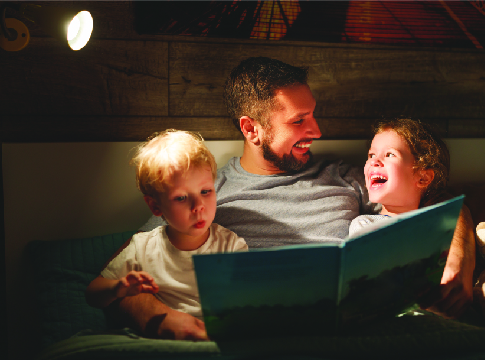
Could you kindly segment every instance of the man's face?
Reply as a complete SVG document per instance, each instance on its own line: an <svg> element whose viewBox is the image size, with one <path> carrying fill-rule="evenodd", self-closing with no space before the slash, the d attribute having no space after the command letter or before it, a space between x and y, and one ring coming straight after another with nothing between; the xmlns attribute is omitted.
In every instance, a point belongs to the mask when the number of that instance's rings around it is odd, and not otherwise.
<svg viewBox="0 0 485 360"><path fill-rule="evenodd" d="M301 170L308 164L311 157L311 153L309 149L313 139L317 139L322 136L320 130L313 115L316 103L308 85L294 85L294 86L278 89L275 96L276 107L270 115L268 124L262 128L261 146L264 159L280 170L286 172L293 172Z"/></svg>

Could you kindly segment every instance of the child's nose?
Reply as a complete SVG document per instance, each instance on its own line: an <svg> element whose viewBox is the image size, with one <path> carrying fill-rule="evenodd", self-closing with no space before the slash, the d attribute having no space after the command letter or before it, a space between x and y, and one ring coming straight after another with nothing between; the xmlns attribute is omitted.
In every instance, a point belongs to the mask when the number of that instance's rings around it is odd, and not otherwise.
<svg viewBox="0 0 485 360"><path fill-rule="evenodd" d="M203 210L204 209L204 205L202 199L198 197L197 197L193 199L192 210L194 212L199 212Z"/></svg>
<svg viewBox="0 0 485 360"><path fill-rule="evenodd" d="M381 161L378 157L375 157L370 159L371 161L371 166L374 166L378 167L382 166L382 162Z"/></svg>

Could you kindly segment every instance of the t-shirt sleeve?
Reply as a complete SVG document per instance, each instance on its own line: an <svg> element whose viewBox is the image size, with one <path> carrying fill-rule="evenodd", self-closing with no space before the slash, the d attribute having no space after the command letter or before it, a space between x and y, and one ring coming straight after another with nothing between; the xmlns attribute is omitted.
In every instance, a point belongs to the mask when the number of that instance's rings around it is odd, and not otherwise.
<svg viewBox="0 0 485 360"><path fill-rule="evenodd" d="M218 227L217 237L218 237L217 241L221 241L224 245L221 247L219 247L219 251L228 252L243 251L248 250L248 246L243 238L237 236L237 234L230 230L219 225L215 225Z"/></svg>
<svg viewBox="0 0 485 360"><path fill-rule="evenodd" d="M235 234L234 234L236 238L234 242L234 249L231 251L246 251L248 250L248 246L244 239L240 237L239 237Z"/></svg>
<svg viewBox="0 0 485 360"><path fill-rule="evenodd" d="M131 243L107 265L101 272L101 276L108 279L115 280L119 279L127 275L130 271L134 270L139 271L141 270L136 258L136 248L134 238L132 238Z"/></svg>

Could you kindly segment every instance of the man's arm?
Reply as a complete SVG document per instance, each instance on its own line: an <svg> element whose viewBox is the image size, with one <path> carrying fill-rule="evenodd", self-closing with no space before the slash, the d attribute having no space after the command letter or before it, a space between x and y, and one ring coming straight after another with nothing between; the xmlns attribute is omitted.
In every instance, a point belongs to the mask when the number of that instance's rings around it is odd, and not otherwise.
<svg viewBox="0 0 485 360"><path fill-rule="evenodd" d="M177 311L170 308L158 300L151 294L142 293L138 295L117 300L111 304L107 309L109 313L122 321L122 322L139 331L145 336L151 338L158 338L182 340L208 340L204 323L200 320L188 314Z"/></svg>
<svg viewBox="0 0 485 360"><path fill-rule="evenodd" d="M459 216L441 282L439 292L421 304L423 308L447 318L457 318L464 312L473 299L473 273L475 266L475 237L473 229L473 222L468 208L464 205Z"/></svg>

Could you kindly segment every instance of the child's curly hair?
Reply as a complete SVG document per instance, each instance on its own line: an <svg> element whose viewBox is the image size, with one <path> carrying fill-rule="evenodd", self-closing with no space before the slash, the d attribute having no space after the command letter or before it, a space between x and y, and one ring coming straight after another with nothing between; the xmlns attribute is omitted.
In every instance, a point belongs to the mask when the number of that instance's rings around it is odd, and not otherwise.
<svg viewBox="0 0 485 360"><path fill-rule="evenodd" d="M388 120L380 122L374 127L374 135L389 130L394 131L406 141L415 160L414 167L414 171L430 169L434 171L434 179L428 186L421 198L420 207L431 205L443 200L447 197L446 189L449 178L450 162L450 154L447 146L438 134L429 124L407 118L401 118L393 120Z"/></svg>
<svg viewBox="0 0 485 360"><path fill-rule="evenodd" d="M136 167L136 180L137 186L143 194L158 200L160 193L165 191L165 184L170 183L174 173L179 172L184 173L192 167L209 166L211 170L213 181L217 176L217 165L213 156L204 144L202 136L197 133L172 129L168 129L162 132L153 134L148 140L137 147L135 156L131 159L131 164Z"/></svg>

